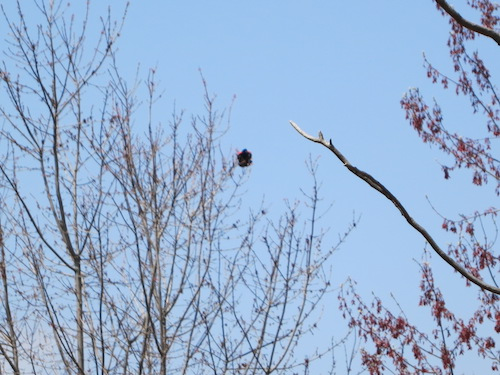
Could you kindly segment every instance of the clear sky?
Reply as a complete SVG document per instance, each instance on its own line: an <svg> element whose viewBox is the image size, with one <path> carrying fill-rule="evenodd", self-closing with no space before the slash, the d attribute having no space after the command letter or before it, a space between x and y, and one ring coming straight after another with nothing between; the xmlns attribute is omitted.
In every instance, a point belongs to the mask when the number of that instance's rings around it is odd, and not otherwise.
<svg viewBox="0 0 500 375"><path fill-rule="evenodd" d="M470 185L471 174L462 171L445 181L438 161L445 161L446 157L424 145L405 119L399 101L409 87L419 87L429 100L434 97L443 104L445 119L449 119L451 128L464 129L472 119L466 100L459 99L430 84L423 66L423 52L436 65L451 72L446 45L448 34L447 20L440 16L431 0L368 0L352 1L330 0L259 0L245 1L223 0L144 0L131 2L121 39L118 43L120 67L125 76L133 78L139 64L144 77L149 67L156 67L161 86L165 91L161 106L156 109L158 117L168 119L174 106L194 114L203 111L203 91L198 69L202 70L210 91L217 94L219 108L230 106L233 95L237 97L232 110L231 128L224 140L227 150L247 148L254 153L254 165L245 172L250 174L247 188L246 205L258 205L263 196L273 214L283 212L283 198L301 198L299 188L307 189L312 185L304 163L308 156L320 157L318 179L323 182L322 193L325 204L333 201L333 207L323 219L322 225L329 227L332 238L343 231L353 214L362 216L357 229L333 259L334 285L339 285L349 276L358 281L359 290L369 301L372 291L388 302L392 292L410 317L423 322L427 312L418 306L419 269L414 259L420 260L425 242L406 223L399 213L388 201L350 173L325 149L304 139L289 126L288 120L296 121L306 132L316 135L319 130L336 145L353 164L375 176L401 200L418 221L425 225L444 248L451 239L440 230L442 220L429 205L426 195L439 212L452 218L496 204L492 187L480 188ZM464 282L437 257L433 257L437 281L442 284L451 305L459 307L474 303L475 290L464 291ZM346 324L338 314L336 295L329 295L323 332L339 337L345 332ZM477 363L468 363L458 373L482 373ZM123 3L116 1L113 10L118 15ZM494 43L484 42L485 46L495 49ZM98 18L97 8L92 16Z"/></svg>

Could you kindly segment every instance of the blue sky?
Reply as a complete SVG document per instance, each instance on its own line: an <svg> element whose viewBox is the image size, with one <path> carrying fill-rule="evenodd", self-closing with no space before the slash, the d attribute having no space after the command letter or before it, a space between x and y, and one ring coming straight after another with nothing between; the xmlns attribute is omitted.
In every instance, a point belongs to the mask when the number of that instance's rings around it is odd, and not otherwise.
<svg viewBox="0 0 500 375"><path fill-rule="evenodd" d="M304 163L309 154L320 157L320 178L325 198L335 202L331 220L341 223L352 217L353 210L363 215L360 227L345 252L358 251L371 264L373 259L384 258L384 252L401 254L411 267L411 257L419 257L423 242L402 221L399 214L389 203L352 175L326 150L303 139L287 123L292 119L313 135L319 130L335 143L353 164L377 177L401 199L415 216L438 234L441 221L427 203L426 195L443 214L451 215L477 208L475 200L480 188L459 184L470 180L467 173L459 173L450 181L444 181L438 162L447 158L423 144L405 120L399 101L408 87L420 87L429 99L444 97L444 118L459 119L470 114L465 102L429 84L423 65L423 51L436 64L449 69L445 45L448 33L447 21L438 15L431 1L420 2L395 0L378 2L317 1L311 4L298 1L209 2L197 1L132 3L119 47L120 67L132 76L140 62L143 72L152 66L157 67L157 74L165 93L163 99L166 118L174 107L194 113L202 111L202 87L198 68L202 71L211 91L217 94L219 108L228 107L234 94L237 98L232 111L231 128L224 142L231 148L249 148L255 155L249 185L251 196L263 196L278 210L283 198L299 196L299 187L307 188L309 181ZM446 111L447 99L455 111ZM457 114L456 105L465 109Z"/></svg>
<svg viewBox="0 0 500 375"><path fill-rule="evenodd" d="M358 289L368 300L372 291L388 302L392 292L411 318L424 322L426 313L418 305L419 271L414 259L420 260L425 243L407 224L391 204L350 173L326 150L301 138L287 123L291 119L313 135L319 130L329 137L353 164L375 176L403 202L418 221L425 225L444 247L455 238L445 236L440 229L442 220L431 208L426 198L443 214L451 217L495 204L491 188L472 187L468 172L456 173L453 179L445 181L438 162L447 158L424 145L406 122L398 101L409 87L419 87L428 98L436 97L443 105L445 118L459 130L465 128L472 117L466 101L431 85L423 67L423 52L435 64L447 71L451 68L446 47L448 32L447 20L439 15L432 1L387 0L381 1L230 1L226 0L132 2L119 46L121 67L132 75L140 62L142 70L155 65L165 94L165 117L174 106L195 113L202 110L202 89L198 68L202 71L211 91L217 94L220 108L228 107L233 96L237 98L232 111L231 128L224 141L229 150L246 147L254 153L254 164L251 169L246 200L247 205L259 204L263 195L272 212L277 214L283 211L283 198L300 198L300 188L308 189L310 182L304 162L309 156L320 157L318 178L323 184L322 193L326 203L334 204L322 224L330 229L333 239L354 215L361 215L360 225L333 260L334 285L339 285L349 276L358 281ZM440 260L433 256L436 278L446 292L450 305L465 308L464 297L473 303L475 291L464 292L463 281ZM346 327L336 311L337 303L333 294L326 310L331 324L325 323L325 331L339 337ZM479 370L478 363L472 362L472 367L459 369L467 373Z"/></svg>
<svg viewBox="0 0 500 375"><path fill-rule="evenodd" d="M438 162L447 158L422 143L405 119L398 101L409 87L419 87L427 98L436 97L443 105L445 119L450 119L450 127L464 129L472 119L466 100L457 98L431 85L423 67L423 52L436 65L450 71L446 41L448 37L447 20L439 15L432 1L396 0L326 1L270 0L264 1L194 0L172 1L132 1L118 46L119 65L125 77L133 78L138 66L143 77L154 66L165 94L156 110L158 118L168 120L174 107L193 113L203 112L203 90L198 69L202 70L210 91L217 94L217 105L222 109L230 105L234 94L236 98L232 111L231 127L223 142L228 151L247 147L254 155L254 165L244 173L250 173L247 188L246 205L259 205L263 196L272 213L278 214L284 210L283 198L300 198L300 188L307 189L312 185L304 163L309 156L320 157L318 179L323 182L322 194L326 204L333 201L333 207L323 219L333 238L344 229L354 213L362 216L358 227L333 260L334 285L339 285L349 276L358 281L359 290L369 300L371 291L388 301L392 292L410 317L420 320L425 313L418 306L419 271L414 259L420 260L425 242L405 222L397 210L385 199L351 174L325 149L302 138L288 124L289 119L296 122L306 131L315 135L320 129L326 138L330 138L353 164L375 176L403 202L415 219L425 225L444 247L452 239L439 230L442 220L431 208L426 198L443 214L453 218L460 213L469 213L495 204L493 189L471 186L469 173L461 171L445 182ZM460 308L474 301L475 290L463 290L463 281L437 258L433 257L437 280L442 283L451 304ZM345 322L339 318L335 294L325 311L335 324L325 323L325 331L339 336L345 331ZM477 362L459 371L480 373ZM118 16L124 2L114 2L113 11ZM96 8L91 16L97 20L100 10Z"/></svg>

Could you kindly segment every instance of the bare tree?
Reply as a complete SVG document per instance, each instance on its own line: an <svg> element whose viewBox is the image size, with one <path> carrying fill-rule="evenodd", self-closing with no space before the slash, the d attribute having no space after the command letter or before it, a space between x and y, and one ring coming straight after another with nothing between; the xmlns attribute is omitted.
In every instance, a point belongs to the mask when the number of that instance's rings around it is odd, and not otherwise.
<svg viewBox="0 0 500 375"><path fill-rule="evenodd" d="M2 8L11 36L0 76L9 101L1 105L0 214L0 372L7 374L43 373L58 374L137 374L198 373L235 374L308 373L310 362L325 352L300 347L302 337L315 328L318 316L315 312L330 286L325 264L353 226L329 250L322 249L323 232L317 229L318 185L314 179L313 192L308 197L309 218L301 219L302 206L293 203L277 223L267 218L264 208L241 214L241 189L248 175L236 169L233 159L219 147L228 115L215 109L214 100L203 80L205 114L186 119L185 113L175 113L165 126L155 119L155 104L159 98L154 69L143 83L129 84L119 73L115 48L126 13L116 22L109 11L94 36L88 22L91 7L43 0L33 2L38 13L26 19L22 3L17 1L17 16ZM146 106L139 106L138 91L146 87ZM317 165L308 163L313 178ZM295 356L298 350L305 358Z"/></svg>

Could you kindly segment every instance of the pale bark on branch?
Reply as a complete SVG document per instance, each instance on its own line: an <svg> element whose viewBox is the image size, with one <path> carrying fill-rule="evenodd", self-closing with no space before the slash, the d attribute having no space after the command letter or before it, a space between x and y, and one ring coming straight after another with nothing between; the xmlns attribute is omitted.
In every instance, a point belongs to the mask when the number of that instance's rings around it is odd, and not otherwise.
<svg viewBox="0 0 500 375"><path fill-rule="evenodd" d="M395 205L410 225L422 235L436 253L458 272L464 276L468 280L481 288L489 291L500 296L500 288L489 284L473 275L469 272L446 253L437 243L424 227L423 227L411 216L403 205L385 186L372 176L352 165L346 158L333 144L331 139L327 141L320 131L318 137L311 136L305 132L294 122L290 120L290 123L297 132L307 139L313 142L318 143L329 149L344 165L348 170L358 177L363 180L374 189L382 194Z"/></svg>

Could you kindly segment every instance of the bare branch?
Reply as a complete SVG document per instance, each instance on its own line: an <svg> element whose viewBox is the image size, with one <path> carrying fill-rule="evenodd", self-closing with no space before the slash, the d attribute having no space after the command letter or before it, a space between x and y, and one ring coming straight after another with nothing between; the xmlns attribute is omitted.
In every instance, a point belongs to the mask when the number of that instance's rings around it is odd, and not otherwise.
<svg viewBox="0 0 500 375"><path fill-rule="evenodd" d="M500 34L491 29L478 24L472 22L466 19L459 13L445 0L435 0L438 5L449 15L458 23L462 26L468 29L488 37L492 39L500 46Z"/></svg>
<svg viewBox="0 0 500 375"><path fill-rule="evenodd" d="M348 170L358 177L363 180L373 188L381 193L395 205L409 224L421 234L431 246L435 252L457 271L471 282L488 291L500 295L500 288L491 285L476 277L470 273L453 259L444 251L440 247L429 233L419 224L415 221L402 204L390 191L377 180L369 174L361 170L350 164L343 154L333 145L331 139L327 142L323 137L320 131L320 137L313 137L305 132L294 122L290 120L290 123L298 133L310 141L321 144L327 148L337 156Z"/></svg>

